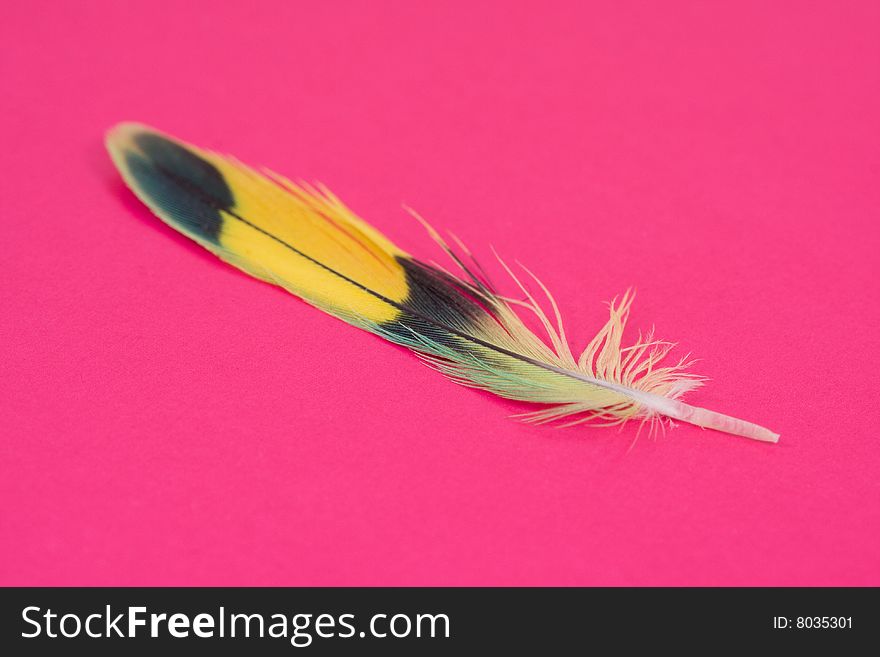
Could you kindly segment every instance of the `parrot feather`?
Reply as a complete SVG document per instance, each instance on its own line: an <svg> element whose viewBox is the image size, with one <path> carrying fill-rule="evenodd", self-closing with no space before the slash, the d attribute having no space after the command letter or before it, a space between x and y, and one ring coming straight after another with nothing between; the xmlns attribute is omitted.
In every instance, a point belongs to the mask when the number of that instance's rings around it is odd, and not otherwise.
<svg viewBox="0 0 880 657"><path fill-rule="evenodd" d="M677 420L762 441L777 442L778 435L758 425L681 402L682 396L703 384L704 379L690 372L687 358L663 365L674 344L654 339L652 331L626 347L622 339L634 297L631 291L609 304L609 319L577 358L570 349L557 304L545 286L528 269L521 268L549 302L550 316L512 269L500 262L525 297L522 301L500 295L472 254L454 237L462 257L423 219L410 210L461 272L460 276L412 257L346 207L334 194L324 187L292 182L270 170L255 170L230 157L203 150L140 124L122 123L108 133L106 143L111 156L128 186L159 218L227 262L257 278L278 285L330 315L415 352L427 364L455 382L511 399L539 404L541 408L520 417L538 423L618 425L634 419L653 427ZM530 329L516 309L532 313L547 335L546 342Z"/></svg>

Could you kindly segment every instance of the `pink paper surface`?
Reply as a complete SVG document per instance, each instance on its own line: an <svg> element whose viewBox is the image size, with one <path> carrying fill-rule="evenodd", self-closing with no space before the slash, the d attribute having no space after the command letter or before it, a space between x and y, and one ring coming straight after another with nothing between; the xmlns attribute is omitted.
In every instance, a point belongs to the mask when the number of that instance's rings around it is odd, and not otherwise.
<svg viewBox="0 0 880 657"><path fill-rule="evenodd" d="M1 25L3 254L0 306L0 473L0 584L38 585L880 585L880 480L878 476L878 208L880 204L880 6L877 2L465 3L213 2L24 2L7 5ZM581 349L607 317L603 302L636 285L630 337L649 327L702 360L696 369L713 380L688 401L766 425L783 436L775 447L682 425L658 439L635 438L635 429L539 428L507 419L525 407L451 384L404 350L385 344L229 267L164 226L124 188L102 146L103 131L122 119L143 121L189 141L298 178L322 181L402 247L427 259L440 255L401 203L461 237L500 280L489 246L535 270L559 300L574 348Z"/></svg>

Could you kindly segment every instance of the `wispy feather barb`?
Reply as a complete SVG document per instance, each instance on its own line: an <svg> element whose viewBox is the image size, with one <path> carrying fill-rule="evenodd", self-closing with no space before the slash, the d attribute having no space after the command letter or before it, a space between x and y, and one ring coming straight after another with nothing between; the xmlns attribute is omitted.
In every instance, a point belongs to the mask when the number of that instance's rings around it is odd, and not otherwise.
<svg viewBox="0 0 880 657"><path fill-rule="evenodd" d="M463 255L458 254L424 219L413 213L461 271L461 276L413 258L353 213L326 188L294 183L270 171L258 172L230 158L196 148L139 124L121 124L108 133L107 148L128 185L161 219L234 266L285 289L331 315L416 352L429 365L459 384L488 391L506 398L541 404L541 408L520 417L532 422L618 424L635 419L656 426L673 419L773 443L779 437L765 428L680 402L680 397L702 384L703 378L689 372L689 360L663 365L673 344L653 338L653 331L624 347L623 336L633 298L631 291L609 304L609 320L576 359L569 346L558 306L545 286L526 268L521 269L545 296L550 315L512 270L500 262L525 297L519 301L500 295L468 250L454 237ZM547 334L546 342L527 327L516 309L532 312Z"/></svg>

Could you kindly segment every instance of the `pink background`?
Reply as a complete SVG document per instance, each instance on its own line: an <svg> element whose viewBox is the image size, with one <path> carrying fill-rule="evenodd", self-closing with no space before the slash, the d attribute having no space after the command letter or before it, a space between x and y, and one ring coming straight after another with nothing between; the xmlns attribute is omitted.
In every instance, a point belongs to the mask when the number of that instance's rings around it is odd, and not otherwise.
<svg viewBox="0 0 880 657"><path fill-rule="evenodd" d="M581 3L474 3L203 2L19 2L5 6L1 23L3 254L1 301L0 581L4 584L176 585L572 585L880 585L880 501L877 392L880 8L877 2ZM124 189L102 147L102 133L120 120L137 120L294 177L322 181L404 248L430 258L438 252L400 204L407 201L438 226L455 231L488 263L490 245L533 268L557 296L578 349L607 318L602 302L636 284L632 330L651 327L703 360L697 369L714 380L689 401L761 423L783 434L776 447L683 426L654 441L625 430L534 428L506 418L523 407L454 385L419 364L412 355L323 315L281 291L241 275L162 225Z"/></svg>

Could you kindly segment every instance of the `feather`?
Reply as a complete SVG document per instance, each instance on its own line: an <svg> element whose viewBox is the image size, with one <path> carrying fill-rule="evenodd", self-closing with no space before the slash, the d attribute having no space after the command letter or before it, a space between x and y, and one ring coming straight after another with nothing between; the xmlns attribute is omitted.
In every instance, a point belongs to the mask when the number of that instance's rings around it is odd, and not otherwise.
<svg viewBox="0 0 880 657"><path fill-rule="evenodd" d="M523 271L548 299L551 317L512 270L502 264L525 297L521 302L501 295L465 248L461 257L432 227L414 213L461 272L460 276L412 257L352 212L326 188L292 182L268 170L254 170L229 157L200 149L142 125L126 123L114 127L107 135L107 149L128 186L159 218L229 263L258 278L280 286L323 311L417 353L428 364L457 383L488 391L505 398L541 404L539 409L520 417L532 422L620 424L635 419L654 427L677 420L762 441L776 442L779 436L763 427L681 402L681 396L701 385L704 379L689 372L687 360L661 365L673 345L647 335L624 347L623 336L633 298L631 291L609 304L609 320L577 358L569 348L558 307L546 288L527 269ZM517 307L534 314L549 338L545 342L529 329L517 311Z"/></svg>

